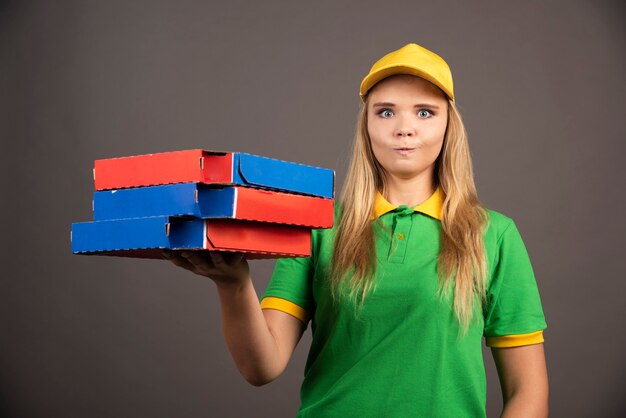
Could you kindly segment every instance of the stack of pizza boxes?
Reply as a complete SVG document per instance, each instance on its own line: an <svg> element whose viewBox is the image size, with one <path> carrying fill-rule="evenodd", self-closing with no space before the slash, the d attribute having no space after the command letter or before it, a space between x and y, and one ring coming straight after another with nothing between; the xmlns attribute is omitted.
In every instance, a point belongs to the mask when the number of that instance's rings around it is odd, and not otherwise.
<svg viewBox="0 0 626 418"><path fill-rule="evenodd" d="M73 253L148 258L162 258L163 250L208 250L246 253L246 258L304 257L311 254L311 228L331 228L333 223L334 170L310 166L243 153L199 150L187 150L100 160L95 161L94 173L95 189L93 204L94 222L73 223L71 236Z"/></svg>

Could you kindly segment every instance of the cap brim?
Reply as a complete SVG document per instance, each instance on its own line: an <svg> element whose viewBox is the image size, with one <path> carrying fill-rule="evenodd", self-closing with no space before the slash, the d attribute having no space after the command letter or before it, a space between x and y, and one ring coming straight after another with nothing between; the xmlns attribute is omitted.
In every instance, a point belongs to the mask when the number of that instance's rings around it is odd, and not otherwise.
<svg viewBox="0 0 626 418"><path fill-rule="evenodd" d="M450 100L454 100L454 94L450 91L432 76L414 67L407 65L402 65L394 64L384 67L383 67L374 72L369 74L362 82L360 88L360 97L363 102L365 101L365 97L373 86L380 81L390 76L400 74L406 74L418 76L434 84L442 90Z"/></svg>

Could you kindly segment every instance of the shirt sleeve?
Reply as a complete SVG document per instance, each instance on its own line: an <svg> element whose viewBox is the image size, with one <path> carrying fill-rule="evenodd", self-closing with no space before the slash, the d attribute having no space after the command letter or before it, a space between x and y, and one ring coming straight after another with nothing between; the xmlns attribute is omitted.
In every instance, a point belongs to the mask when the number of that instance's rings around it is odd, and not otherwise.
<svg viewBox="0 0 626 418"><path fill-rule="evenodd" d="M266 290L261 298L261 309L275 309L291 315L302 321L306 325L311 317L313 306L312 286L313 270L311 257L299 258L282 258L277 260L272 276Z"/></svg>
<svg viewBox="0 0 626 418"><path fill-rule="evenodd" d="M531 263L525 246L515 223L511 220L503 232L498 241L495 259L496 264L487 291L487 303L485 311L485 323L484 334L487 346L494 347L513 347L534 344L543 342L543 330L547 327L542 308L538 289Z"/></svg>

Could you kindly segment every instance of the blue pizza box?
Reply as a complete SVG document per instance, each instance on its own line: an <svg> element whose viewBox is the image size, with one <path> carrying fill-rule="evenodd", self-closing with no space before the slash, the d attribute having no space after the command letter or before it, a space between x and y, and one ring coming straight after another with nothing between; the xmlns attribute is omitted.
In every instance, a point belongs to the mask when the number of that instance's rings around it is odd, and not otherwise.
<svg viewBox="0 0 626 418"><path fill-rule="evenodd" d="M183 183L177 184L111 190L95 192L93 203L94 221L161 216L192 216L200 218L227 218L307 226L314 228L329 228L333 226L334 201L329 199L250 188L233 186L227 187L211 187L197 183Z"/></svg>
<svg viewBox="0 0 626 418"><path fill-rule="evenodd" d="M258 256L252 258L273 258L278 256L293 257L310 257L311 243L311 228L298 226L228 219L211 219L164 217L134 218L76 223L72 224L71 241L73 253L91 255L115 255L146 258L162 258L161 253L163 249L176 250L202 250L240 252Z"/></svg>

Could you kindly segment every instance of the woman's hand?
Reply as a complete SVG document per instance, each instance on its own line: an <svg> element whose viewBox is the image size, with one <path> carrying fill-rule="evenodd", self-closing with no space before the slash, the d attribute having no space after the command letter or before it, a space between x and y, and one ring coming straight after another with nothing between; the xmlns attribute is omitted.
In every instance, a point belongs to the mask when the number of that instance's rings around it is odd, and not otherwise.
<svg viewBox="0 0 626 418"><path fill-rule="evenodd" d="M165 259L169 260L174 264L200 275L208 277L214 281L216 285L226 287L242 285L250 278L248 264L242 253L217 252L213 251L176 251L164 250L163 255Z"/></svg>
<svg viewBox="0 0 626 418"><path fill-rule="evenodd" d="M220 301L222 324L225 338L228 348L240 371L247 381L256 386L265 384L273 380L283 372L291 356L306 327L304 323L290 314L271 309L262 310L249 271L248 264L242 253L198 251L173 251L165 250L162 255L176 265L198 274L211 278L217 284L217 291Z"/></svg>

